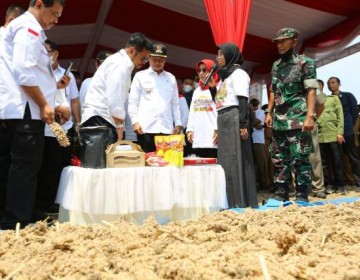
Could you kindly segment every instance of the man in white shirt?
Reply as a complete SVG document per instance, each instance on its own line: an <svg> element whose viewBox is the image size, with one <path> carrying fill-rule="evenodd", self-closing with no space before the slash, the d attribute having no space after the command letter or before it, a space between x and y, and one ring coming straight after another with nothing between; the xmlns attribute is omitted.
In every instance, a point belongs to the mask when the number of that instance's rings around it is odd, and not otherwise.
<svg viewBox="0 0 360 280"><path fill-rule="evenodd" d="M6 187L7 176L8 170L8 157L2 158L3 155L6 155L7 146L2 144L8 142L8 139L4 139L4 135L2 133L3 129L5 132L6 130L2 124L0 124L0 135L1 133L0 142L0 198L0 218L5 210ZM11 21L25 12L25 10L23 7L16 4L11 4L8 8L6 12L4 25L0 27L0 45L2 41L6 26L11 22Z"/></svg>
<svg viewBox="0 0 360 280"><path fill-rule="evenodd" d="M96 71L87 91L84 103L82 107L83 112L82 116L80 133L81 155L81 159L84 167L84 159L87 153L85 147L92 145L92 154L97 152L101 154L102 159L104 159L106 146L115 142L123 139L124 127L124 121L126 114L125 105L128 98L131 81L131 74L134 68L140 69L147 62L151 51L152 43L143 33L132 33L125 47L125 48L107 58ZM86 127L93 127L96 126L105 126L107 129L107 139L96 144L90 139L85 140L88 136L86 133ZM86 167L102 167L101 159L100 162L92 162L91 165L100 165L98 166L91 166L85 163Z"/></svg>
<svg viewBox="0 0 360 280"><path fill-rule="evenodd" d="M91 81L93 77L89 77L84 80L81 85L79 94L80 104L80 108L82 108L82 106L85 100L86 93L89 87ZM105 60L108 57L114 53L111 52L106 50L102 50L98 52L95 61L95 69L97 70L100 66Z"/></svg>
<svg viewBox="0 0 360 280"><path fill-rule="evenodd" d="M251 95L249 99L250 99L251 108L255 114L255 121L252 134L252 143L255 163L256 169L256 173L258 189L269 189L271 184L270 183L268 175L267 177L268 171L268 162L266 161L265 146L265 134L264 129L265 111L259 108L260 103L259 98L255 95Z"/></svg>
<svg viewBox="0 0 360 280"><path fill-rule="evenodd" d="M61 172L63 168L70 165L71 161L71 146L65 147L61 147L48 125L45 125L45 138L43 162L38 178L37 205L37 210L43 211L46 213L58 213L58 206L54 204L60 179ZM74 121L75 123L75 129L77 129L80 122L80 117L79 94L77 87L75 78L70 71L69 75L71 79L69 85L64 89L57 91L55 105L59 118L58 120L70 140L72 139L71 135L74 135L73 129ZM60 66L58 61L59 53L58 47L56 43L46 39L45 44L50 57L52 67L56 80L60 80L66 70ZM72 141L69 142L72 146Z"/></svg>
<svg viewBox="0 0 360 280"><path fill-rule="evenodd" d="M3 26L1 27L0 28L0 38L5 30L4 30L9 23L14 19L23 14L25 11L24 7L21 6L17 4L13 4L9 6L6 12L5 18L5 22Z"/></svg>
<svg viewBox="0 0 360 280"><path fill-rule="evenodd" d="M138 137L138 142L145 152L151 152L156 150L154 139L156 135L180 134L182 130L181 118L179 106L178 88L175 76L164 70L167 56L167 49L163 44L155 43L150 56L150 67L145 70L137 72L134 77L131 87L129 98L129 114L133 125L133 129Z"/></svg>
<svg viewBox="0 0 360 280"><path fill-rule="evenodd" d="M69 82L69 77L62 77L61 82L56 82L50 64L50 60L44 42L46 38L44 30L50 29L56 24L63 11L64 0L31 0L28 11L21 16L15 19L6 27L4 36L0 46L0 118L5 129L4 134L4 139L8 139L6 152L4 150L3 159L8 155L9 163L5 212L0 225L1 229L14 229L17 222L23 227L32 222L39 220L34 214L34 209L37 186L37 176L42 163L44 140L44 123L54 123L55 110L54 112L55 94L57 88L64 88Z"/></svg>

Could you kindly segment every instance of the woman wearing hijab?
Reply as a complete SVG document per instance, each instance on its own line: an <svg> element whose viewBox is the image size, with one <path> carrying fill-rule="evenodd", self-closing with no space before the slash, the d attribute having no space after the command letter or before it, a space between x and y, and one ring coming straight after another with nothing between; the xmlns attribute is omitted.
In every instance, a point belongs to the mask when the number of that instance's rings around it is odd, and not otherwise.
<svg viewBox="0 0 360 280"><path fill-rule="evenodd" d="M204 59L197 63L196 70L199 76L199 87L195 89L190 107L187 131L187 140L191 143L195 153L197 156L205 158L217 158L217 114L215 102L213 101L211 93L209 89L209 85L216 86L216 79L218 82L217 73L208 85L204 86L204 82L215 62L209 59Z"/></svg>
<svg viewBox="0 0 360 280"><path fill-rule="evenodd" d="M218 125L218 163L225 169L227 195L228 203L230 208L239 207L250 207L254 208L258 207L256 188L256 182L252 151L249 118L249 108L248 103L250 79L247 73L241 69L243 58L238 47L232 43L227 43L218 46L218 54L217 59L219 68L218 72L221 78L215 98L218 115L217 123Z"/></svg>

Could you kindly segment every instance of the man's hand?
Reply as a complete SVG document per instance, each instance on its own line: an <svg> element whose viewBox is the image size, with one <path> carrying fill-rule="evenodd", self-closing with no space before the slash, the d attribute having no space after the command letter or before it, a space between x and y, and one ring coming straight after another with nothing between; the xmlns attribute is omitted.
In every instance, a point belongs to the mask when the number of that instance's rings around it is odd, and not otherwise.
<svg viewBox="0 0 360 280"><path fill-rule="evenodd" d="M267 127L272 128L273 126L273 118L271 113L267 113L265 117L265 121L264 122Z"/></svg>
<svg viewBox="0 0 360 280"><path fill-rule="evenodd" d="M180 125L176 126L175 127L173 131L173 134L180 134L181 133L183 128L181 127L183 126L178 126Z"/></svg>
<svg viewBox="0 0 360 280"><path fill-rule="evenodd" d="M66 88L69 84L71 79L70 76L68 76L64 75L57 83L57 89L62 89Z"/></svg>
<svg viewBox="0 0 360 280"><path fill-rule="evenodd" d="M43 107L40 107L40 114L41 118L45 123L50 124L54 122L55 120L55 114L54 110L50 105L46 103Z"/></svg>
<svg viewBox="0 0 360 280"><path fill-rule="evenodd" d="M248 132L247 128L243 128L245 129L240 129L240 135L242 140L247 140L249 135L248 136Z"/></svg>
<svg viewBox="0 0 360 280"><path fill-rule="evenodd" d="M306 116L306 118L304 122L302 127L302 131L312 131L314 127L314 120L312 116Z"/></svg>
<svg viewBox="0 0 360 280"><path fill-rule="evenodd" d="M345 143L345 139L343 135L339 134L338 134L336 138L337 139L337 143L341 145L341 144Z"/></svg>
<svg viewBox="0 0 360 280"><path fill-rule="evenodd" d="M192 131L188 131L186 134L188 142L191 143L193 143L193 132Z"/></svg>
<svg viewBox="0 0 360 280"><path fill-rule="evenodd" d="M55 114L59 115L60 117L65 119L67 121L70 119L71 115L71 111L69 107L65 106L62 106L60 105L55 108Z"/></svg>
<svg viewBox="0 0 360 280"><path fill-rule="evenodd" d="M214 144L218 144L218 134L217 130L214 130L213 138L213 142Z"/></svg>
<svg viewBox="0 0 360 280"><path fill-rule="evenodd" d="M117 130L118 140L119 141L123 139L124 132L124 128L122 127L115 129Z"/></svg>
<svg viewBox="0 0 360 280"><path fill-rule="evenodd" d="M134 125L133 123L133 131L138 135L144 134L143 130L142 129L142 128L139 123L135 123Z"/></svg>
<svg viewBox="0 0 360 280"><path fill-rule="evenodd" d="M258 129L262 129L263 127L261 123L261 120L257 118L256 117L255 124L255 128Z"/></svg>

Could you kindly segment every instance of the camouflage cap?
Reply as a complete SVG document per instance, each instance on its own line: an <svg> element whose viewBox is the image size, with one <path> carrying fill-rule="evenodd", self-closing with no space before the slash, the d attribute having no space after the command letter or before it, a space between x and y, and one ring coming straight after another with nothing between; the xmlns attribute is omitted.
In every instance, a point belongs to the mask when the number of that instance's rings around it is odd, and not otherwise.
<svg viewBox="0 0 360 280"><path fill-rule="evenodd" d="M273 39L273 41L285 39L290 38L298 38L299 36L299 31L297 29L291 28L283 28L277 32L276 36L277 37Z"/></svg>

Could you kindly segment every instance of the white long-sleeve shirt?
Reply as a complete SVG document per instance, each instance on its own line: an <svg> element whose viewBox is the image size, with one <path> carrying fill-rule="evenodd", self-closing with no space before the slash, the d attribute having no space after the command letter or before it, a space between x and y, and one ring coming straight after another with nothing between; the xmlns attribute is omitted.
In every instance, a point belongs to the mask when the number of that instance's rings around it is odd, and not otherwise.
<svg viewBox="0 0 360 280"><path fill-rule="evenodd" d="M177 83L174 75L166 71L162 71L159 75L150 67L147 69L139 72L135 74L131 87L129 98L129 105L128 109L132 124L139 123L145 133L157 133L172 134L173 132L174 126L182 126L180 114L178 92Z"/></svg>
<svg viewBox="0 0 360 280"><path fill-rule="evenodd" d="M192 148L217 148L217 145L213 143L213 138L215 130L217 130L217 116L216 105L212 99L211 94L209 90L203 90L199 87L194 91L190 107L188 123L187 128L187 132L192 131L193 133L193 141Z"/></svg>
<svg viewBox="0 0 360 280"><path fill-rule="evenodd" d="M81 123L83 123L93 116L100 116L110 123L116 128L114 118L125 119L126 112L125 109L126 100L127 100L131 83L131 73L134 68L134 64L123 48L122 50L108 57L96 71L87 91L84 104L82 105L83 113Z"/></svg>
<svg viewBox="0 0 360 280"><path fill-rule="evenodd" d="M55 107L59 105L66 106L70 108L71 111L71 100L79 97L79 92L77 88L76 81L74 75L70 72L69 71L69 75L71 79L69 84L66 88L62 90L58 90L56 94ZM65 73L65 69L59 65L56 69L53 69L54 74L57 82L58 81L59 81ZM70 119L63 124L62 127L66 133L69 129L71 129L73 125L73 121L71 117L70 118ZM45 127L45 136L55 137L54 133L53 132L49 127L47 124Z"/></svg>
<svg viewBox="0 0 360 280"><path fill-rule="evenodd" d="M83 111L82 107L84 103L86 94L89 87L90 83L92 79L92 77L91 77L84 79L81 85L79 93L79 97L81 112Z"/></svg>
<svg viewBox="0 0 360 280"><path fill-rule="evenodd" d="M32 119L40 120L40 109L36 103L27 95L21 86L38 86L50 106L54 107L55 103L55 95L57 87L54 75L50 64L50 60L44 42L47 38L42 28L34 16L30 12L26 12L12 21L5 29L3 40L0 45L0 119L23 119L26 103L29 103Z"/></svg>
<svg viewBox="0 0 360 280"><path fill-rule="evenodd" d="M264 144L265 144L265 139L264 128L258 129L255 127L253 130L252 137L253 143ZM265 115L265 111L260 108L258 108L255 112L255 117L261 121L261 125L264 125Z"/></svg>
<svg viewBox="0 0 360 280"><path fill-rule="evenodd" d="M181 121L183 128L186 128L187 126L189 114L189 108L187 104L187 102L184 96L180 96L182 97L179 97L179 104L181 119Z"/></svg>
<svg viewBox="0 0 360 280"><path fill-rule="evenodd" d="M69 84L65 89L65 98L71 109L71 100L75 99L79 97L79 92L76 84L76 80L74 76L70 71L69 75L71 79ZM65 72L65 71L64 67L58 66L54 71L55 76L57 81L61 79ZM63 129L68 130L73 126L73 121L71 117L70 118L67 122L62 125Z"/></svg>

